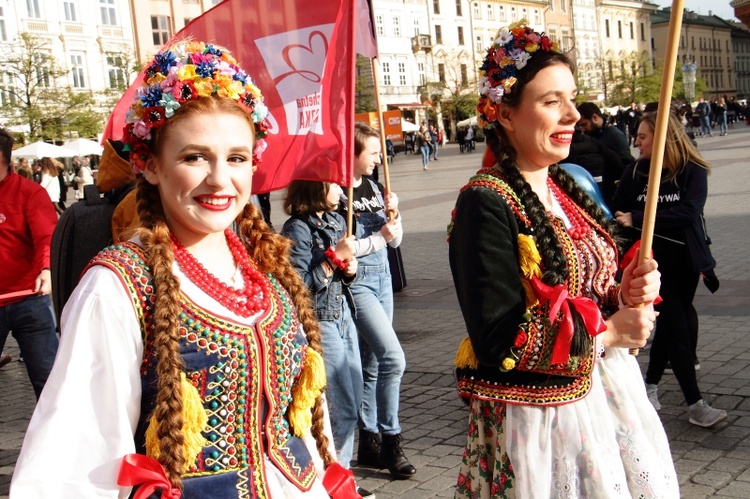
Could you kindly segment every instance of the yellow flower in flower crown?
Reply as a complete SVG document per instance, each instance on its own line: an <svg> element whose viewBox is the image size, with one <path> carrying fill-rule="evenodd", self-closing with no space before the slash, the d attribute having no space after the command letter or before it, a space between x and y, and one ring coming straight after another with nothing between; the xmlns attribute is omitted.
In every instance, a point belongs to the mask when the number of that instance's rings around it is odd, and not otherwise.
<svg viewBox="0 0 750 499"><path fill-rule="evenodd" d="M225 51L224 53L223 51L221 58L222 60L227 62L230 64L237 66L238 64L235 58L229 54Z"/></svg>
<svg viewBox="0 0 750 499"><path fill-rule="evenodd" d="M541 46L537 43L531 43L533 44L528 44L525 46L525 50L530 53L533 53L537 51L540 47Z"/></svg>
<svg viewBox="0 0 750 499"><path fill-rule="evenodd" d="M501 68L503 68L509 65L515 65L516 61L511 58L507 57L503 57L500 62L499 64Z"/></svg>
<svg viewBox="0 0 750 499"><path fill-rule="evenodd" d="M195 80L197 77L196 70L196 66L192 64L186 64L178 69L177 73L179 81L191 80Z"/></svg>
<svg viewBox="0 0 750 499"><path fill-rule="evenodd" d="M257 86L256 86L252 83L248 82L245 86L245 89L250 93L256 98L260 97L261 93Z"/></svg>
<svg viewBox="0 0 750 499"><path fill-rule="evenodd" d="M225 88L227 93L227 97L231 98L235 100L238 100L244 89L241 81L235 80L231 80L229 84Z"/></svg>
<svg viewBox="0 0 750 499"><path fill-rule="evenodd" d="M508 93L511 91L511 87L514 85L518 78L514 77L509 77L502 81L502 85L506 93Z"/></svg>
<svg viewBox="0 0 750 499"><path fill-rule="evenodd" d="M196 78L193 83L197 92L199 96L203 97L207 97L211 96L214 91L214 80L211 78Z"/></svg>
<svg viewBox="0 0 750 499"><path fill-rule="evenodd" d="M504 370L509 371L515 368L516 364L515 360L510 357L506 357L502 362L502 367Z"/></svg>
<svg viewBox="0 0 750 499"><path fill-rule="evenodd" d="M512 30L521 26L524 26L529 23L527 21L524 17L518 21L510 24L508 28L510 30Z"/></svg>
<svg viewBox="0 0 750 499"><path fill-rule="evenodd" d="M144 112L144 108L140 99L136 99L133 103L131 107L131 110L134 116L136 116L140 118L142 117Z"/></svg>
<svg viewBox="0 0 750 499"><path fill-rule="evenodd" d="M557 43L556 41L552 43L552 45L550 51L556 52L560 52L558 41Z"/></svg>
<svg viewBox="0 0 750 499"><path fill-rule="evenodd" d="M161 73L157 73L157 74L151 77L147 80L148 85L153 85L158 84L165 80L166 76Z"/></svg>
<svg viewBox="0 0 750 499"><path fill-rule="evenodd" d="M186 43L185 47L185 51L189 53L202 53L206 47L204 42L195 40L193 40Z"/></svg>

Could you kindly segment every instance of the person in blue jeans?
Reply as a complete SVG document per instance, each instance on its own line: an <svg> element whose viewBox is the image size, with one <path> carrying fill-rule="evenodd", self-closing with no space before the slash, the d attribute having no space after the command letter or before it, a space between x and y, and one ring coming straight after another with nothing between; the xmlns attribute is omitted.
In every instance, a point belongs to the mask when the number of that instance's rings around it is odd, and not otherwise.
<svg viewBox="0 0 750 499"><path fill-rule="evenodd" d="M284 200L284 210L291 216L284 225L281 234L294 242L291 251L291 262L310 290L320 328L327 383L326 395L335 447L340 464L348 469L351 461L359 408L362 398L362 371L357 334L352 315L353 300L348 287L357 274L357 261L354 255L354 236L346 237L346 221L336 210L343 190L336 184L321 182L295 180L288 186Z"/></svg>
<svg viewBox="0 0 750 499"><path fill-rule="evenodd" d="M701 128L701 132L703 136L712 136L711 122L710 113L710 107L709 103L705 101L703 97L699 97L699 103L696 107L696 111L698 112L700 118Z"/></svg>
<svg viewBox="0 0 750 499"><path fill-rule="evenodd" d="M0 259L3 263L0 267L0 351L4 347L8 334L12 333L19 346L35 395L39 397L50 373L58 347L58 341L50 297L51 287L50 262L50 243L57 220L56 212L45 189L33 181L13 172L10 163L14 138L5 130L0 128Z"/></svg>
<svg viewBox="0 0 750 499"><path fill-rule="evenodd" d="M397 478L411 478L417 471L406 458L401 447L402 439L398 416L401 379L405 369L405 357L398 338L392 326L393 312L393 296L387 246L398 247L402 238L401 218L398 212L398 198L393 192L383 195L381 187L369 178L379 160L380 142L378 131L359 122L355 127L355 156L352 207L357 239L354 251L358 261L358 276L350 287L356 308L355 323L359 334L364 382L363 400L359 417L359 443L357 460L360 465L373 466L386 469Z"/></svg>
<svg viewBox="0 0 750 499"><path fill-rule="evenodd" d="M426 130L424 126L420 126L419 131L416 138L421 155L422 156L423 170L428 170L428 166L431 149L431 138L430 134Z"/></svg>

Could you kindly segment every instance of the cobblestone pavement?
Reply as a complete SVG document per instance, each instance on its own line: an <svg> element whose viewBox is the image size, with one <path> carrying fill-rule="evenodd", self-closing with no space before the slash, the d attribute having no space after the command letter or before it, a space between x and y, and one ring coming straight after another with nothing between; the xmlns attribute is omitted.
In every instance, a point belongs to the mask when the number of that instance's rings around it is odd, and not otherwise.
<svg viewBox="0 0 750 499"><path fill-rule="evenodd" d="M455 297L447 261L446 228L458 189L479 166L482 146L472 153L460 154L457 146L449 143L425 172L418 156L398 154L391 166L392 188L399 195L405 230L403 249L408 285L395 299L395 325L407 357L407 369L402 385L401 421L406 454L419 471L413 480L393 481L387 472L354 467L360 486L376 492L378 499L451 497L465 437L467 410L455 393L451 366L457 344L466 334ZM745 247L750 233L750 187L747 153L750 142L750 127L737 123L727 136L698 139L700 150L712 165L706 214L722 288L713 296L701 285L696 300L701 323L698 382L708 403L729 411L729 418L714 429L704 429L688 424L685 403L674 377L666 374L659 391L663 407L660 414L668 434L684 498L721 497L750 498L750 315L750 254ZM22 363L14 361L0 370L0 499L7 495L10 478L34 404L34 397ZM280 206L278 193L272 194L274 226L281 227L285 218ZM17 358L18 349L10 338L6 349ZM646 350L638 358L644 369L648 358Z"/></svg>

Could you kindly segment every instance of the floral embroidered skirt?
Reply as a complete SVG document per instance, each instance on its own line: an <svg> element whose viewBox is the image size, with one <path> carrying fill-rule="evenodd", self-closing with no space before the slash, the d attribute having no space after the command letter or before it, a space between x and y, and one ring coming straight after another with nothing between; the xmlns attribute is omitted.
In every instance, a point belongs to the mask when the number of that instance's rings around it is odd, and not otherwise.
<svg viewBox="0 0 750 499"><path fill-rule="evenodd" d="M476 499L505 498L678 498L679 490L668 441L659 417L648 400L638 363L625 349L606 349L606 356L598 360L594 370L591 393L579 401L555 407L526 406L476 400L472 400L467 445L464 450L455 497Z"/></svg>

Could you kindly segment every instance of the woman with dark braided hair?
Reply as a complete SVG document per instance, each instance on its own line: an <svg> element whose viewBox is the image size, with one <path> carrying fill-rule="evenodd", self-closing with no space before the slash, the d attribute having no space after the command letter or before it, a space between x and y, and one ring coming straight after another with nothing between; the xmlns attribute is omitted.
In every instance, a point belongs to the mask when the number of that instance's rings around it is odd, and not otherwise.
<svg viewBox="0 0 750 499"><path fill-rule="evenodd" d="M461 342L456 358L458 391L470 407L468 440L464 451L455 494L456 498L557 497L679 497L678 486L666 434L647 398L637 363L626 348L644 346L656 317L651 304L658 295L659 275L653 260L638 266L633 262L624 271L621 284L615 283L617 248L602 212L557 163L568 155L573 129L580 116L575 108L576 86L571 62L546 35L532 31L523 21L501 29L481 68L479 122L488 138L483 167L460 192L449 229L449 257L457 293L469 336Z"/></svg>
<svg viewBox="0 0 750 499"><path fill-rule="evenodd" d="M253 174L263 151L267 111L258 88L226 50L196 41L182 41L163 50L146 70L145 85L137 91L128 116L124 139L137 174L137 204L141 227L132 240L103 250L90 264L62 314L61 353L30 424L10 491L17 497L128 497L134 485L136 498L329 497L322 483L322 471L334 462L322 395L325 382L319 331L306 288L288 259L289 241L273 233L249 201ZM237 233L229 229L236 221Z"/></svg>

